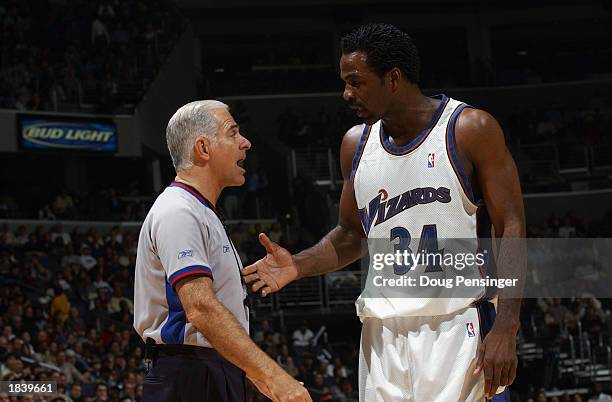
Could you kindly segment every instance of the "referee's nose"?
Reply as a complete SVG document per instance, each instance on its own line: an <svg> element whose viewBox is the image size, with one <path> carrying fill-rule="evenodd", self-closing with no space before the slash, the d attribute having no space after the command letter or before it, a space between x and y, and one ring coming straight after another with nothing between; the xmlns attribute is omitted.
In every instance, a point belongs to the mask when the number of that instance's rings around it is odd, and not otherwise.
<svg viewBox="0 0 612 402"><path fill-rule="evenodd" d="M240 144L240 149L245 151L250 149L252 145L250 141L245 137L241 134L242 140Z"/></svg>

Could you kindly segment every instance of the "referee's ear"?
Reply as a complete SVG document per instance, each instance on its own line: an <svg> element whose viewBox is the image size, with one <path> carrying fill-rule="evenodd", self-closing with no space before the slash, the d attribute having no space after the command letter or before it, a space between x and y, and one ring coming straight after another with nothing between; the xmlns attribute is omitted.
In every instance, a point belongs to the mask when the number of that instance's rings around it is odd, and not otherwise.
<svg viewBox="0 0 612 402"><path fill-rule="evenodd" d="M210 143L205 137L201 136L196 139L194 147L194 162L200 161L207 162L210 160Z"/></svg>

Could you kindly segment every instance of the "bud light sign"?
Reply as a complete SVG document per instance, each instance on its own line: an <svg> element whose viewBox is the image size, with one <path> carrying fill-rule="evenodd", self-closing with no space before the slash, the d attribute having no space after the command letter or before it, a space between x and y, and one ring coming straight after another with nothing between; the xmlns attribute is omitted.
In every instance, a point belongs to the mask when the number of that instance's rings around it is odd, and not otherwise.
<svg viewBox="0 0 612 402"><path fill-rule="evenodd" d="M20 144L23 149L50 149L79 150L99 152L117 152L117 131L115 125L110 121L106 122L70 119L44 119L39 117L19 116L19 132Z"/></svg>

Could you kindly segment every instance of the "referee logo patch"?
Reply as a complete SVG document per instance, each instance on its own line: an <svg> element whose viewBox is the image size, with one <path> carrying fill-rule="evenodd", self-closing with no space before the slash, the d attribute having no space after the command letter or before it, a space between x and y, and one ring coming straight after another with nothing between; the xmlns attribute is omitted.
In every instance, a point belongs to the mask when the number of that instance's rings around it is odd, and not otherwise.
<svg viewBox="0 0 612 402"><path fill-rule="evenodd" d="M193 255L193 251L191 250L184 250L178 253L178 258L179 260L186 257L192 257Z"/></svg>

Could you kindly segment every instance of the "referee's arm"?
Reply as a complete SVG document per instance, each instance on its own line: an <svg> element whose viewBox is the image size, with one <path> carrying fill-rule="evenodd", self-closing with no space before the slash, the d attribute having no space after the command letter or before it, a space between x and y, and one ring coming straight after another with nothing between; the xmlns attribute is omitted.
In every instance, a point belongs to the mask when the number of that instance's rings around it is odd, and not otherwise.
<svg viewBox="0 0 612 402"><path fill-rule="evenodd" d="M177 283L176 290L189 322L206 337L215 350L233 364L242 369L251 380L264 392L273 400L302 401L311 401L307 391L278 365L251 340L241 325L229 311L218 300L215 295L210 278L200 277L191 279L187 278ZM262 390L257 382L265 384L268 390ZM282 395L282 399L276 398Z"/></svg>

